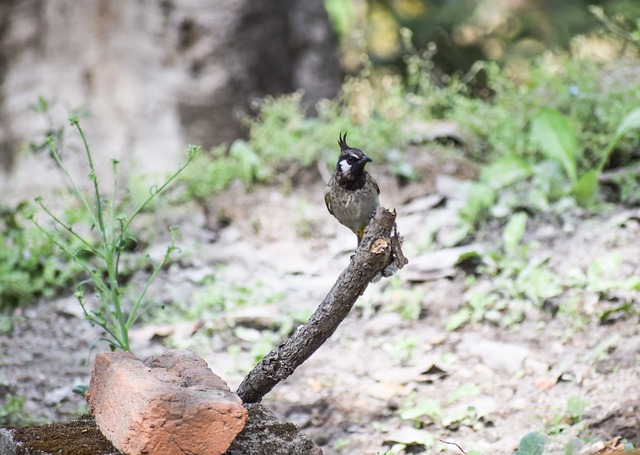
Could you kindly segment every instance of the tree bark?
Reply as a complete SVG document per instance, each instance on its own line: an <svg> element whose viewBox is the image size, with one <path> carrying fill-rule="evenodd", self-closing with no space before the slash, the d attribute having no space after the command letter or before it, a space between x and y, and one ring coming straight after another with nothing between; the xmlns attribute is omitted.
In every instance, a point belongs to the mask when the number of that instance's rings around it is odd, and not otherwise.
<svg viewBox="0 0 640 455"><path fill-rule="evenodd" d="M306 324L302 325L287 341L273 350L262 359L247 376L237 389L238 396L246 403L257 403L280 382L286 379L330 337L348 314L359 296L363 294L369 283L394 262L397 268L403 267L407 261L399 250L400 240L395 228L396 212L380 207L367 228L361 243L347 268L342 272L337 281Z"/></svg>

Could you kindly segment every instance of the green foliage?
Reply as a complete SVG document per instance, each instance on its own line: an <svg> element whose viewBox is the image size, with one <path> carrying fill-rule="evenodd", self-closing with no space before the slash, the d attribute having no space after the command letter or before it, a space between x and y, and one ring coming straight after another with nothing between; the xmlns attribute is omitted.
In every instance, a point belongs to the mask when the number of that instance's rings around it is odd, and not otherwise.
<svg viewBox="0 0 640 455"><path fill-rule="evenodd" d="M411 31L401 30L407 71L405 78L373 72L371 62L366 62L360 75L346 79L336 100L324 100L316 106L317 116L308 117L300 93L262 100L257 117L245 121L250 131L248 139L217 148L199 158L198 166L185 175L189 194L202 199L226 187L235 179L247 184L275 182L289 184L299 170L319 164L332 168L337 154L336 137L339 132L349 131L350 143L365 148L378 164L389 163L388 170L404 182L421 178L403 152L410 143L430 140L421 129L434 119L450 120L474 138L465 148L468 154L484 163L479 180L469 184L467 203L459 210L463 226L458 237L463 238L493 218L501 219L520 208L538 211L561 213L576 204L589 207L596 203L599 177L612 158L630 159L639 137L640 109L640 85L625 83L623 73L610 75L602 63L563 55L547 55L519 65L516 76L496 63L479 62L465 75L438 79L432 76L435 49L420 52L412 47ZM491 96L473 97L468 81L480 74L485 75ZM625 197L630 201L637 186L627 183Z"/></svg>
<svg viewBox="0 0 640 455"><path fill-rule="evenodd" d="M451 107L443 114L474 134L482 142L470 152L487 162L478 182L474 183L467 203L459 214L471 232L491 217L502 217L518 207L525 207L539 211L564 211L571 200L589 208L596 200L599 176L613 155L626 156L638 141L640 90L637 84L630 84L617 80L618 76L608 76L600 63L557 55L535 60L520 72L526 75L524 80L516 80L494 63L481 64L489 79L488 84L494 92L490 100L460 96L453 97Z"/></svg>
<svg viewBox="0 0 640 455"><path fill-rule="evenodd" d="M544 449L546 445L547 440L546 436L540 433L536 432L532 432L524 436L521 440L518 448L514 454L521 455L541 455L544 453Z"/></svg>
<svg viewBox="0 0 640 455"><path fill-rule="evenodd" d="M418 287L407 287L398 277L392 277L389 281L388 285L380 295L376 297L376 301L363 303L363 305L384 305L384 311L396 312L403 318L409 320L418 320L421 314L425 295L424 290Z"/></svg>
<svg viewBox="0 0 640 455"><path fill-rule="evenodd" d="M522 239L525 233L527 224L528 217L525 212L518 212L513 215L504 228L502 235L502 239L506 256L514 256L518 253Z"/></svg>
<svg viewBox="0 0 640 455"><path fill-rule="evenodd" d="M414 421L418 427L423 421L438 421L442 419L443 415L442 408L438 400L431 398L425 398L400 409L399 414L401 419Z"/></svg>
<svg viewBox="0 0 640 455"><path fill-rule="evenodd" d="M259 360L287 337L298 323L306 321L311 315L307 312L294 309L284 313L273 310L273 318L268 315L252 317L254 308L276 304L283 296L261 280L255 280L240 285L227 278L223 269L218 269L214 275L204 278L201 288L195 292L192 298L173 302L153 308L145 317L155 323L166 323L171 324L177 321L201 321L202 325L194 335L190 336L188 340L181 340L173 346L185 349L197 349L202 343L210 345L212 333L221 334L229 329L228 349L234 356L247 351L253 364ZM168 342L175 343L174 339Z"/></svg>
<svg viewBox="0 0 640 455"><path fill-rule="evenodd" d="M567 401L567 415L570 419L572 424L579 422L583 417L586 409L588 405L588 402L581 398L577 396L570 396Z"/></svg>
<svg viewBox="0 0 640 455"><path fill-rule="evenodd" d="M555 435L560 434L566 430L570 426L576 425L581 421L588 406L588 402L577 396L572 395L568 398L564 409L560 410L553 415L547 424L546 430L549 435Z"/></svg>
<svg viewBox="0 0 640 455"><path fill-rule="evenodd" d="M578 178L577 174L578 172L577 167L578 161L581 157L581 151L578 147L577 141L570 124L569 119L554 109L543 107L533 119L531 124L529 141L540 150L545 158L556 161L561 165L574 186Z"/></svg>
<svg viewBox="0 0 640 455"><path fill-rule="evenodd" d="M111 349L129 350L129 330L145 309L145 295L157 275L168 261L175 250L174 242L178 228L171 227L171 242L159 263L147 256L152 271L146 283L134 294L131 288L124 292L120 265L122 256L131 250L137 242L130 232L132 221L187 167L199 149L191 145L186 164L159 186L152 187L147 198L127 214L120 203L120 192L117 176L118 161L113 160L113 190L109 196L101 192L98 176L94 167L91 151L77 115L71 115L69 121L82 140L89 170L89 177L92 189L90 195L86 195L77 185L64 165L59 148L59 138L49 134L46 141L48 152L67 181L71 193L77 200L90 222L84 231L53 212L44 202L42 197L36 198L36 202L53 222L51 226L42 225L34 219L35 224L52 244L57 246L75 266L81 267L90 278L80 284L75 294L89 323L96 324L105 330L109 336L101 340L108 342ZM88 302L85 298L85 289L88 285L98 295L97 303L92 297Z"/></svg>
<svg viewBox="0 0 640 455"><path fill-rule="evenodd" d="M4 396L0 405L0 426L10 425L19 426L29 425L34 423L34 419L30 416L25 408L25 401L24 397L9 393Z"/></svg>
<svg viewBox="0 0 640 455"><path fill-rule="evenodd" d="M201 200L226 188L234 180L241 180L247 187L257 182L264 182L267 178L269 168L247 143L242 140L236 140L231 146L228 153L225 146L220 146L213 149L207 154L199 153L194 157L193 164L181 175L181 180L186 183L186 189L188 196Z"/></svg>
<svg viewBox="0 0 640 455"><path fill-rule="evenodd" d="M629 133L640 127L640 109L635 109L623 118L614 135L602 154L598 157L596 167L589 168L580 176L578 166L582 158L580 149L577 143L577 139L569 123L569 119L557 111L544 107L533 120L530 132L530 140L537 145L545 157L558 162L563 168L572 185L574 195L578 203L584 206L591 205L596 195L599 176L609 159L610 155L620 140Z"/></svg>
<svg viewBox="0 0 640 455"><path fill-rule="evenodd" d="M56 253L56 248L41 235L28 221L32 208L25 203L20 203L16 208L0 207L0 312L8 314L17 307L34 303L35 299L42 297L50 298L71 284L79 275L81 268L74 264L66 265Z"/></svg>
<svg viewBox="0 0 640 455"><path fill-rule="evenodd" d="M269 97L261 101L258 116L245 120L249 130L248 141L236 140L228 147L223 145L198 158L197 165L183 176L189 196L203 199L225 188L234 180L242 181L247 187L257 183L274 182L288 184L298 170L312 167L318 163L330 167L335 165L339 150L336 142L339 133L347 131L349 144L364 148L377 164L389 162L392 173L405 181L419 178L400 150L409 142L411 135L405 131L406 118L420 119L431 114L423 106L431 101L421 97L408 99L401 78L393 76L376 77L366 69L359 76L346 79L339 96L334 100L323 100L316 106L317 114L314 118L307 115L300 92L275 98Z"/></svg>
<svg viewBox="0 0 640 455"><path fill-rule="evenodd" d="M478 271L483 277L479 279L472 278L469 283L468 297L463 307L449 318L445 326L450 331L456 330L463 325L470 322L489 321L500 325L507 326L521 322L526 306L540 307L545 300L560 294L564 291L562 278L547 267L545 258L532 260L529 256L531 245L523 243L528 217L525 212L517 212L510 217L502 232L502 246L494 251L481 256L483 264Z"/></svg>
<svg viewBox="0 0 640 455"><path fill-rule="evenodd" d="M474 406L470 406L464 407L451 405L466 397L478 395L479 391L477 387L473 385L464 385L450 395L444 404L439 399L433 398L429 398L417 399L417 395L413 394L409 395L398 412L401 419L411 421L415 428L421 428L425 426L436 422L445 427L449 427L463 425L473 427L478 421L482 417Z"/></svg>

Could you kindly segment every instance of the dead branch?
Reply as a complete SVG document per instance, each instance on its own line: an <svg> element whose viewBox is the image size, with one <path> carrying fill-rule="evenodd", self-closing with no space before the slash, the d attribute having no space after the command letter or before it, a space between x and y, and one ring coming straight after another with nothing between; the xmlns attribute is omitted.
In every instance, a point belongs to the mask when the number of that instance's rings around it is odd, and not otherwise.
<svg viewBox="0 0 640 455"><path fill-rule="evenodd" d="M396 212L380 207L367 228L361 243L347 268L342 272L328 294L320 304L307 323L303 325L285 342L266 355L245 378L237 389L238 396L246 403L257 403L280 382L286 379L330 337L348 314L359 296L363 294L368 285L376 275L380 274L392 263L401 269L407 262L400 248L401 242L395 229Z"/></svg>

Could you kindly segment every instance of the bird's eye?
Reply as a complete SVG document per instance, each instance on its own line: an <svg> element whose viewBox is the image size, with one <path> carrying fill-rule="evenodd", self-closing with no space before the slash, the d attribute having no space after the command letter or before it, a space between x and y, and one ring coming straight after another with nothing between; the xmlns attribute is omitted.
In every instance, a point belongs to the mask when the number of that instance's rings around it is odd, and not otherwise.
<svg viewBox="0 0 640 455"><path fill-rule="evenodd" d="M347 162L350 164L352 164L358 161L358 159L357 157L353 155L349 155L347 158Z"/></svg>

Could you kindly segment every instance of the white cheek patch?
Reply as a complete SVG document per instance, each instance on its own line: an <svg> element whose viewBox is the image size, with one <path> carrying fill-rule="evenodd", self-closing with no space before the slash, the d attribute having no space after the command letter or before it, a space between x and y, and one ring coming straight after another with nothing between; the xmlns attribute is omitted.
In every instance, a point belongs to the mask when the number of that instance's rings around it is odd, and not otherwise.
<svg viewBox="0 0 640 455"><path fill-rule="evenodd" d="M339 162L340 168L343 174L345 174L349 172L351 168L351 166L347 161L348 160L344 159Z"/></svg>

